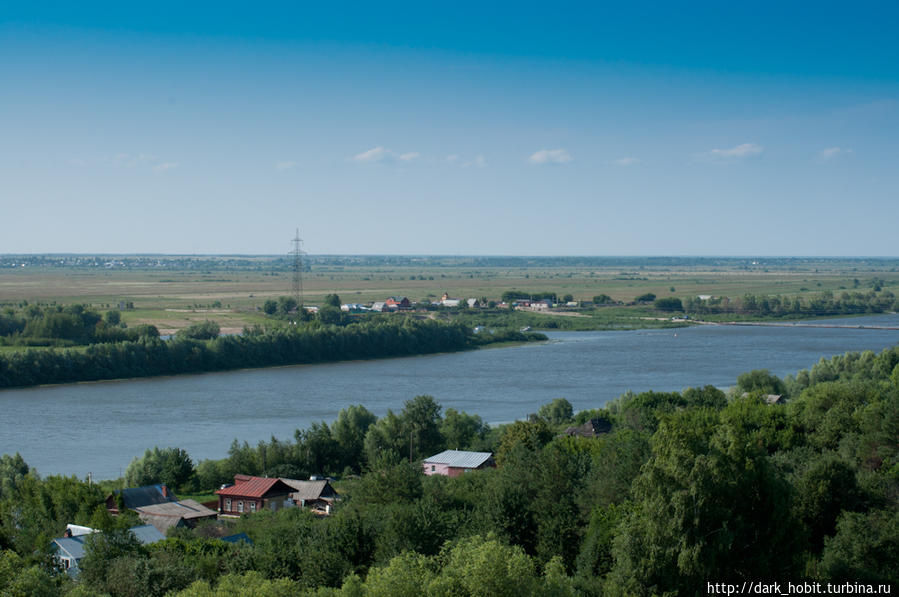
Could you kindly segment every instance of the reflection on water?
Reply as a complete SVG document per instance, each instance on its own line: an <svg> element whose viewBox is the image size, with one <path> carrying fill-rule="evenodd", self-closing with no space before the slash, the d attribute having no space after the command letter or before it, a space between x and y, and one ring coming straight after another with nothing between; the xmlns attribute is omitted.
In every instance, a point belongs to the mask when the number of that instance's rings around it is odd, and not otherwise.
<svg viewBox="0 0 899 597"><path fill-rule="evenodd" d="M677 390L698 385L731 386L739 373L764 367L781 376L812 366L819 358L854 350L880 350L899 342L899 331L838 328L700 326L673 330L549 333L552 342L508 348L397 359L277 368L0 391L0 453L19 453L42 474L61 473L110 478L119 476L132 458L155 446L176 446L186 449L194 459L221 458L234 438L253 443L272 437L292 437L294 429L322 420L332 422L339 410L351 404L363 404L377 415L402 408L403 402L419 394L432 394L444 406L479 414L489 422L501 422L520 418L557 397L566 397L577 410L598 407L627 390ZM845 320L847 324L899 325L899 315Z"/></svg>

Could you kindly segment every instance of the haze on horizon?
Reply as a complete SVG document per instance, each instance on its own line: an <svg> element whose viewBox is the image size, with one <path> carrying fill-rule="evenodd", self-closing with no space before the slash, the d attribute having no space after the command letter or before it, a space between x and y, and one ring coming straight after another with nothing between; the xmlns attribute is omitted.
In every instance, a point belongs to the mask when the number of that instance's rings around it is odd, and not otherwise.
<svg viewBox="0 0 899 597"><path fill-rule="evenodd" d="M883 2L729 5L709 1L656 7L576 4L561 8L534 3L457 3L450 7L407 2L384 5L267 3L240 8L224 3L135 5L106 2L75 5L60 2L0 7L0 253L285 254L296 226L312 254L896 256L895 232L899 218L899 42L895 33L899 7Z"/></svg>

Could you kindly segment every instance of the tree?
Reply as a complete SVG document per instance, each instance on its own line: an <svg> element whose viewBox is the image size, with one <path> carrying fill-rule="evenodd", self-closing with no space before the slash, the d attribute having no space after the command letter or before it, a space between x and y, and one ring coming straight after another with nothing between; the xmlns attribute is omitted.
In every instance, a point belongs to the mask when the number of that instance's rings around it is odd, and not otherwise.
<svg viewBox="0 0 899 597"><path fill-rule="evenodd" d="M725 569L732 580L747 580L768 576L788 578L797 574L800 550L798 526L792 515L790 488L783 477L771 464L763 447L752 442L741 429L719 422L717 413L706 409L690 409L666 417L653 438L653 455L634 484L635 509L618 528L613 549L616 562L609 579L622 594L703 593L707 580Z"/></svg>
<svg viewBox="0 0 899 597"><path fill-rule="evenodd" d="M365 438L368 428L377 421L377 417L361 405L351 405L340 411L337 418L331 425L331 433L338 445L340 453L341 468L349 467L357 472L362 470L364 454Z"/></svg>
<svg viewBox="0 0 899 597"><path fill-rule="evenodd" d="M404 431L407 435L409 443L409 449L408 454L410 462L429 456L443 449L444 441L439 429L441 407L431 395L419 395L405 403L401 416Z"/></svg>
<svg viewBox="0 0 899 597"><path fill-rule="evenodd" d="M338 307L328 305L319 309L316 315L316 319L320 322L327 325L335 325L340 323L342 318L342 314Z"/></svg>
<svg viewBox="0 0 899 597"><path fill-rule="evenodd" d="M451 449L461 450L472 449L476 443L483 440L489 428L478 415L470 415L464 412L459 412L452 408L448 408L445 413L439 428L446 446Z"/></svg>
<svg viewBox="0 0 899 597"><path fill-rule="evenodd" d="M573 407L567 399L563 398L557 398L550 403L542 405L538 411L538 416L542 419L546 421L551 425L558 425L571 422L573 415Z"/></svg>
<svg viewBox="0 0 899 597"><path fill-rule="evenodd" d="M652 293L646 293L634 298L635 302L640 303L648 303L652 302L656 300L656 295Z"/></svg>
<svg viewBox="0 0 899 597"><path fill-rule="evenodd" d="M662 311L672 312L677 311L683 311L684 309L681 300L675 297L667 297L656 299L653 304L655 309Z"/></svg>
<svg viewBox="0 0 899 597"><path fill-rule="evenodd" d="M190 482L195 473L194 465L187 452L179 448L172 447L161 449L156 447L152 450L147 450L141 458L135 458L128 466L125 472L125 481L127 485L132 487L163 483L175 490L182 488Z"/></svg>
<svg viewBox="0 0 899 597"><path fill-rule="evenodd" d="M613 302L611 297L606 294L600 294L593 296L592 300L594 304L607 304Z"/></svg>
<svg viewBox="0 0 899 597"><path fill-rule="evenodd" d="M565 303L574 301L574 298L572 294L565 294L562 299L562 302L566 302Z"/></svg>
<svg viewBox="0 0 899 597"><path fill-rule="evenodd" d="M323 300L323 304L326 306L330 306L335 307L339 309L341 305L341 300L338 294L326 294Z"/></svg>
<svg viewBox="0 0 899 597"><path fill-rule="evenodd" d="M263 305L263 311L268 315L274 315L278 310L278 302L273 299L267 299Z"/></svg>
<svg viewBox="0 0 899 597"><path fill-rule="evenodd" d="M104 318L107 324L114 326L118 325L121 321L121 312L118 310L110 310L105 313Z"/></svg>
<svg viewBox="0 0 899 597"><path fill-rule="evenodd" d="M740 374L737 379L737 385L741 392L767 394L777 394L782 395L786 393L786 387L783 381L765 369L760 370L754 370L747 373Z"/></svg>
<svg viewBox="0 0 899 597"><path fill-rule="evenodd" d="M209 340L217 338L220 334L220 327L215 321L207 320L206 321L198 322L178 331L176 335L180 338L200 340Z"/></svg>
<svg viewBox="0 0 899 597"><path fill-rule="evenodd" d="M281 296L278 300L278 310L282 315L286 315L298 308L298 304L296 300L292 297L286 296Z"/></svg>

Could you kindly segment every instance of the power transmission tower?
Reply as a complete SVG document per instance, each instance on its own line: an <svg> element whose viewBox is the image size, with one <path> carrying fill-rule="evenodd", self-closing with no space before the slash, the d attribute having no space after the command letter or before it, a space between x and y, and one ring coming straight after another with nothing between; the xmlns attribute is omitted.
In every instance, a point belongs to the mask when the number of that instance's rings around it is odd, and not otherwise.
<svg viewBox="0 0 899 597"><path fill-rule="evenodd" d="M292 240L293 244L292 257L293 255L293 269L292 292L297 304L297 310L298 314L302 313L303 305L303 292L302 273L303 269L302 258L303 253L302 246L302 240L299 236L299 231L297 227L295 238Z"/></svg>

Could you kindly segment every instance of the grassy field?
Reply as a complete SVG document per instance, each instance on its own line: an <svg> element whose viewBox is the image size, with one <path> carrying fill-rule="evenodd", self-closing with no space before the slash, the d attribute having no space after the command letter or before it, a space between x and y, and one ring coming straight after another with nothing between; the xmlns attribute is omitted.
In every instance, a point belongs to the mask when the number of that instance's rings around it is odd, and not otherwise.
<svg viewBox="0 0 899 597"><path fill-rule="evenodd" d="M721 259L687 266L637 265L626 259L619 264L570 266L453 264L426 262L420 265L382 263L369 266L336 264L341 260L313 259L312 268L303 275L305 303L318 304L326 294L338 293L343 301L365 303L396 295L408 296L413 301L438 298L445 292L456 298L474 297L497 301L504 291L513 289L528 292L554 292L560 297L570 293L575 300L587 301L597 294L607 294L616 300L629 301L644 293L684 298L703 294L736 297L747 293L788 296L813 295L822 291L866 290L879 280L885 288L899 294L899 275L895 261L839 260L813 260L768 264L735 259ZM216 269L216 257L207 257L208 269L90 268L48 266L0 269L0 303L17 304L25 300L30 302L87 303L101 310L130 302L135 308L123 311L123 320L130 325L149 322L167 333L207 319L215 320L226 332L267 321L260 310L266 299L290 294L292 276L282 263L259 260L250 268ZM626 314L608 310L597 316L612 318L644 316L643 312Z"/></svg>

